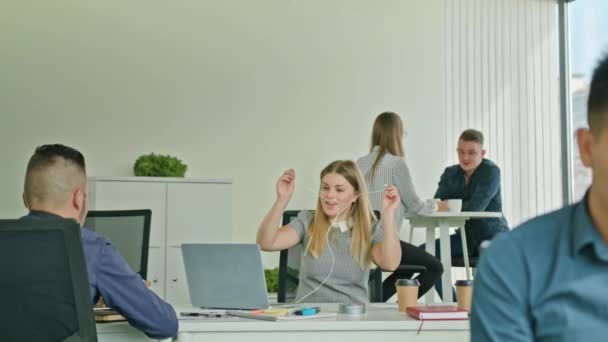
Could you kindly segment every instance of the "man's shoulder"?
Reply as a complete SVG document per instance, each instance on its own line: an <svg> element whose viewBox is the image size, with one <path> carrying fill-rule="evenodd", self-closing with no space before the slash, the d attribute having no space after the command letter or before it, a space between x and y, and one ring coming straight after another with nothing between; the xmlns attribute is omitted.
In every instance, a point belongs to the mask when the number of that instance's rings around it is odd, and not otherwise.
<svg viewBox="0 0 608 342"><path fill-rule="evenodd" d="M90 245L103 246L111 244L109 240L106 238L87 228L83 227L81 229L81 238L83 242L84 243Z"/></svg>
<svg viewBox="0 0 608 342"><path fill-rule="evenodd" d="M521 225L514 229L514 233L520 234L524 237L527 237L533 234L549 234L558 231L560 228L568 226L568 224L575 208L576 204L574 205L569 205L545 214L535 217L521 224Z"/></svg>
<svg viewBox="0 0 608 342"><path fill-rule="evenodd" d="M460 165L458 164L453 164L455 165L447 166L444 171L444 175L449 176L451 176L457 174L460 168Z"/></svg>
<svg viewBox="0 0 608 342"><path fill-rule="evenodd" d="M501 247L512 243L515 244L524 251L544 251L543 247L548 246L555 246L556 242L560 238L561 232L569 226L570 218L572 214L573 206L568 206L557 210L531 219L521 224L510 231L499 235L491 244Z"/></svg>
<svg viewBox="0 0 608 342"><path fill-rule="evenodd" d="M482 164L489 167L494 167L498 168L498 165L496 163L489 159L485 158L482 159Z"/></svg>
<svg viewBox="0 0 608 342"><path fill-rule="evenodd" d="M496 171L500 172L500 169L498 165L492 161L488 159L484 158L482 161L481 166L482 167L487 170Z"/></svg>

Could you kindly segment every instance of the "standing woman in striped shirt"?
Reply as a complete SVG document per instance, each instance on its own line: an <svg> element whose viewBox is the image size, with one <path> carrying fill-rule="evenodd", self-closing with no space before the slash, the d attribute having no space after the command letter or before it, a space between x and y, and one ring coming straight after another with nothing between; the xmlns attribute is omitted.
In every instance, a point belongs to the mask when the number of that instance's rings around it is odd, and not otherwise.
<svg viewBox="0 0 608 342"><path fill-rule="evenodd" d="M395 270L401 260L399 240L394 220L394 214L400 200L397 190L391 186L386 188L381 196L381 215L388 218L376 221L368 199L364 180L356 164L351 160L333 162L323 169L320 176L321 182L315 211L304 210L290 223L279 228L279 222L294 192L296 175L293 169L285 171L279 178L276 184L276 201L261 223L257 233L256 241L264 251L280 251L302 243L304 252L301 258L300 279L296 296L296 302L324 303L328 302L351 303L363 303L369 301L367 284L372 261L380 267Z"/></svg>
<svg viewBox="0 0 608 342"><path fill-rule="evenodd" d="M431 199L423 201L417 196L408 167L404 158L403 138L405 134L402 121L398 114L391 112L384 112L377 117L373 125L370 154L358 159L357 163L364 175L373 209L378 210L381 204L381 191L385 185L394 185L398 190L401 200L395 214L395 223L399 231L402 227L405 213L425 213L437 211L447 211L447 201L436 202ZM400 240L402 250L401 259L401 265L413 264L426 266L427 271L416 278L420 281L419 297L431 289L440 278L444 270L440 260L420 248ZM410 278L414 275L410 272L401 272L397 270L383 281L383 301L387 300L396 292L395 283L396 279Z"/></svg>

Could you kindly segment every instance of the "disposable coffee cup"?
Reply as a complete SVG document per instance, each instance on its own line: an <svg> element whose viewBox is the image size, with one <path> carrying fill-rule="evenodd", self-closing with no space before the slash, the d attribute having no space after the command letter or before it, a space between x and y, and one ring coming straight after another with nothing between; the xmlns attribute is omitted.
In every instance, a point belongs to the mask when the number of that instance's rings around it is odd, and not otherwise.
<svg viewBox="0 0 608 342"><path fill-rule="evenodd" d="M457 294L457 305L459 309L463 309L469 311L470 311L471 307L472 294L473 290L473 280L459 280L455 283Z"/></svg>
<svg viewBox="0 0 608 342"><path fill-rule="evenodd" d="M432 201L434 205L434 209L435 211L439 211L439 204L441 201L442 200L438 198L434 198L433 200L432 198Z"/></svg>
<svg viewBox="0 0 608 342"><path fill-rule="evenodd" d="M461 212L462 208L462 199L449 199L447 200L448 204L448 208L449 212Z"/></svg>
<svg viewBox="0 0 608 342"><path fill-rule="evenodd" d="M407 307L416 306L418 298L418 293L419 283L417 279L398 279L395 284L398 298L398 303L399 311L405 312Z"/></svg>

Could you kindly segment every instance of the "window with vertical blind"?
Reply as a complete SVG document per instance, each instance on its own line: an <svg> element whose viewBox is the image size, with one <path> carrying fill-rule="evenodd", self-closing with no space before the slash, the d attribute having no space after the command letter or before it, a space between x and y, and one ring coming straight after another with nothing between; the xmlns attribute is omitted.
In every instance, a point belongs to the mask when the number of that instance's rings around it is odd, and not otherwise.
<svg viewBox="0 0 608 342"><path fill-rule="evenodd" d="M572 130L568 136L568 142L572 148L572 155L569 162L572 171L571 184L573 201L577 201L583 196L591 182L591 171L583 166L580 160L576 138L576 129L588 126L587 117L587 99L589 92L589 86L594 68L602 55L608 53L608 0L577 0L568 4L569 28L570 85L571 109L569 114Z"/></svg>
<svg viewBox="0 0 608 342"><path fill-rule="evenodd" d="M485 134L487 158L497 163L502 172L503 209L511 227L535 216L562 206L561 147L559 95L559 68L557 6L555 0L445 0L445 22L444 33L445 59L446 145L449 164L457 163L456 146L458 137L462 130L469 128L479 129Z"/></svg>

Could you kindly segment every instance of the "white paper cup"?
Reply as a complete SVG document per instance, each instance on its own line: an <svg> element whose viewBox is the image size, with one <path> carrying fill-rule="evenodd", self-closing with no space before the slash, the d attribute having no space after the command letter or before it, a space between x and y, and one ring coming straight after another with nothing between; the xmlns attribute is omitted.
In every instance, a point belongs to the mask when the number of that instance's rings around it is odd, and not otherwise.
<svg viewBox="0 0 608 342"><path fill-rule="evenodd" d="M462 200L460 199L448 199L448 210L451 212L461 212L462 206Z"/></svg>

